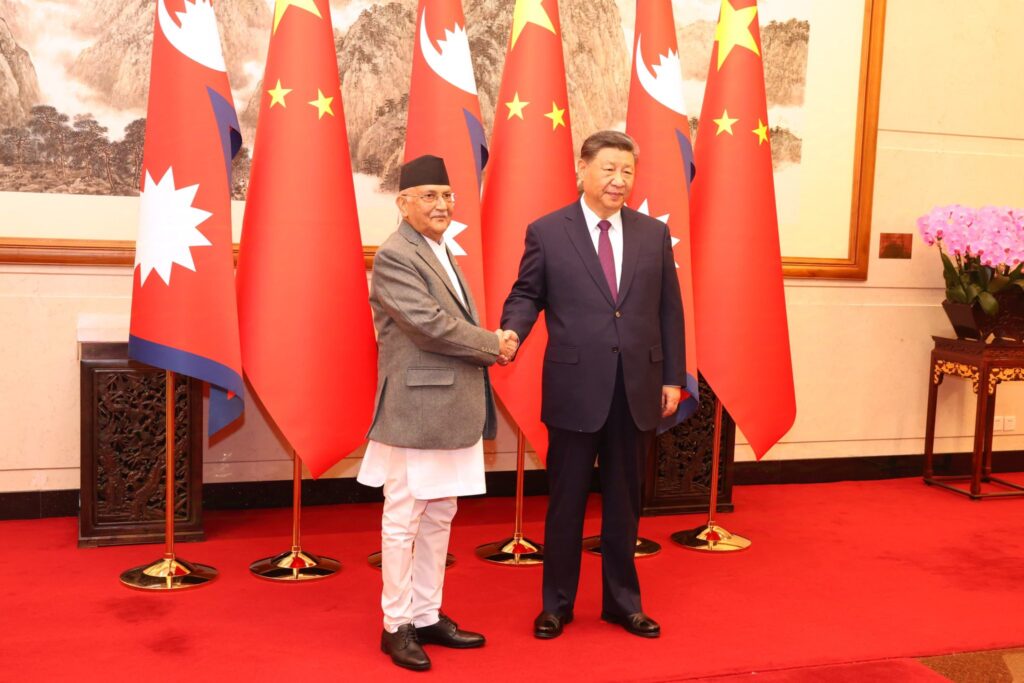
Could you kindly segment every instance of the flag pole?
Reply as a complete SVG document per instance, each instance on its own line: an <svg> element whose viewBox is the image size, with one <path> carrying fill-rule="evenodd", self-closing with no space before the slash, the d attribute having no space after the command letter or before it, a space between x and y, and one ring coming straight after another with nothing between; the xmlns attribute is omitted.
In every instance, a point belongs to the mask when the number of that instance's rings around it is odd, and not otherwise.
<svg viewBox="0 0 1024 683"><path fill-rule="evenodd" d="M698 551L720 553L741 551L750 547L751 541L743 537L733 534L716 524L714 519L717 511L717 506L721 441L720 437L722 424L723 412L721 401L716 394L715 399L712 458L712 473L710 485L710 500L709 515L707 524L694 529L678 531L671 535L671 540L685 548Z"/></svg>
<svg viewBox="0 0 1024 683"><path fill-rule="evenodd" d="M292 523L292 545L290 550L273 556L260 559L250 564L250 572L257 577L273 581L288 582L303 582L327 578L336 574L340 569L340 561L329 557L315 555L301 549L301 497L302 465L301 460L293 449L293 500Z"/></svg>
<svg viewBox="0 0 1024 683"><path fill-rule="evenodd" d="M525 435L521 428L517 428L517 458L514 529L512 537L478 546L475 552L480 559L496 564L516 566L540 565L543 561L543 546L524 537L522 532L523 522L524 492L525 458L526 442Z"/></svg>
<svg viewBox="0 0 1024 683"><path fill-rule="evenodd" d="M165 551L163 559L127 570L120 575L121 584L133 589L152 591L164 591L181 590L204 586L218 577L218 571L212 567L177 559L174 550L175 484L175 380L173 371L165 370L166 393L165 398Z"/></svg>

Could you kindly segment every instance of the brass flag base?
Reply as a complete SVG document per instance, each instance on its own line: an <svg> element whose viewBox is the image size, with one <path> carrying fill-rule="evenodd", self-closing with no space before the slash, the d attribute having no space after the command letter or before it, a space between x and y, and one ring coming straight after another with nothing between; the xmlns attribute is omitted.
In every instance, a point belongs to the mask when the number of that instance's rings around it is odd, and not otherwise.
<svg viewBox="0 0 1024 683"><path fill-rule="evenodd" d="M649 539L638 537L636 543L636 548L634 552L634 557L639 558L652 556L658 554L662 548L661 544ZM583 550L590 553L598 555L601 555L600 539L599 535L583 538Z"/></svg>
<svg viewBox="0 0 1024 683"><path fill-rule="evenodd" d="M711 525L703 525L694 529L676 532L671 535L672 541L687 549L714 553L735 552L745 550L751 546L751 541L743 537L729 533L723 528L712 523Z"/></svg>
<svg viewBox="0 0 1024 683"><path fill-rule="evenodd" d="M214 568L206 565L191 563L177 559L173 555L152 563L127 570L120 575L121 584L133 589L148 591L165 591L184 590L203 586L217 578L219 572Z"/></svg>
<svg viewBox="0 0 1024 683"><path fill-rule="evenodd" d="M336 574L340 569L341 565L338 560L328 557L315 555L304 551L298 548L293 549L275 556L261 559L254 562L250 565L250 572L256 576L264 579L285 582L311 581L327 578Z"/></svg>
<svg viewBox="0 0 1024 683"><path fill-rule="evenodd" d="M369 555L367 561L370 566L376 569L381 569L382 563L382 553L379 551ZM449 552L446 557L446 568L450 568L455 563L456 559L454 555Z"/></svg>
<svg viewBox="0 0 1024 683"><path fill-rule="evenodd" d="M476 548L475 553L482 560L496 564L518 566L538 565L543 563L543 546L520 536L481 545Z"/></svg>

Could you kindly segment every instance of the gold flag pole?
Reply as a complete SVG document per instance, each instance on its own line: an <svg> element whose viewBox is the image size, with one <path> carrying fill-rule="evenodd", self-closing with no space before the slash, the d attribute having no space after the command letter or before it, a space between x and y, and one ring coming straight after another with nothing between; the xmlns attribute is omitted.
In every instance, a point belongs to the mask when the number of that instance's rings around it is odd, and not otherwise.
<svg viewBox="0 0 1024 683"><path fill-rule="evenodd" d="M717 510L721 432L723 410L721 402L716 395L715 404L712 456L712 473L710 485L710 505L708 523L694 529L675 532L671 536L672 541L688 549L699 551L719 553L741 551L750 547L752 541L731 533L716 524L714 520Z"/></svg>
<svg viewBox="0 0 1024 683"><path fill-rule="evenodd" d="M259 559L250 565L250 571L259 578L284 582L301 582L327 578L336 574L340 569L340 561L329 557L316 555L302 550L300 541L301 531L301 502L302 462L293 450L293 512L292 545L290 550L271 557Z"/></svg>
<svg viewBox="0 0 1024 683"><path fill-rule="evenodd" d="M514 533L512 537L478 546L475 552L478 557L488 562L504 565L518 566L537 565L543 563L543 546L524 537L522 532L523 520L526 439L521 427L517 431L517 460Z"/></svg>
<svg viewBox="0 0 1024 683"><path fill-rule="evenodd" d="M174 372L167 370L165 374L165 455L165 552L163 558L154 562L127 570L120 575L120 581L127 587L140 590L159 591L181 590L203 586L218 577L217 569L209 566L176 559L174 548L175 486L175 387Z"/></svg>

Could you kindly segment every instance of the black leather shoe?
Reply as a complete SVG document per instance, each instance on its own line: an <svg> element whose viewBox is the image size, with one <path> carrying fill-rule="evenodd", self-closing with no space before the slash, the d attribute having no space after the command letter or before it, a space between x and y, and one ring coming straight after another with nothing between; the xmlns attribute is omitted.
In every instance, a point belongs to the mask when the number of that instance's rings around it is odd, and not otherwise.
<svg viewBox="0 0 1024 683"><path fill-rule="evenodd" d="M656 638L660 636L661 629L659 624L654 620L642 612L639 612L624 616L621 616L607 612L602 612L601 619L607 622L622 626L625 630L632 634L642 637L651 638Z"/></svg>
<svg viewBox="0 0 1024 683"><path fill-rule="evenodd" d="M397 629L394 634L384 630L381 637L381 650L390 656L393 663L400 667L416 671L428 670L431 665L430 659L423 650L418 641L416 630L412 624L404 624Z"/></svg>
<svg viewBox="0 0 1024 683"><path fill-rule="evenodd" d="M571 623L573 619L573 613L569 612L564 614L542 611L536 618L534 622L534 637L541 639L552 639L558 637L562 632L565 625Z"/></svg>
<svg viewBox="0 0 1024 683"><path fill-rule="evenodd" d="M429 626L416 628L416 633L420 644L434 644L452 648L464 649L482 647L485 643L485 637L481 634L459 629L457 624L448 617L442 613L439 617L439 621Z"/></svg>

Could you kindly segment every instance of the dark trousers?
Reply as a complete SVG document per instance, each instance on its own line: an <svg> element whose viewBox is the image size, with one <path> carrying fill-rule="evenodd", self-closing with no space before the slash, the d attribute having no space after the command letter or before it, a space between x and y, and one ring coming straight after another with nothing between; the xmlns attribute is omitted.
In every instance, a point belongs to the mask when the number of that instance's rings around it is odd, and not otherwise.
<svg viewBox="0 0 1024 683"><path fill-rule="evenodd" d="M609 416L601 429L594 433L581 433L549 427L549 445L547 467L550 495L545 527L543 577L543 610L563 614L573 610L579 581L584 515L595 458L598 462L602 495L601 555L602 559L603 610L618 615L626 615L641 611L640 592L634 557L640 511L641 486L644 460L654 434L638 430L629 411L620 362Z"/></svg>

